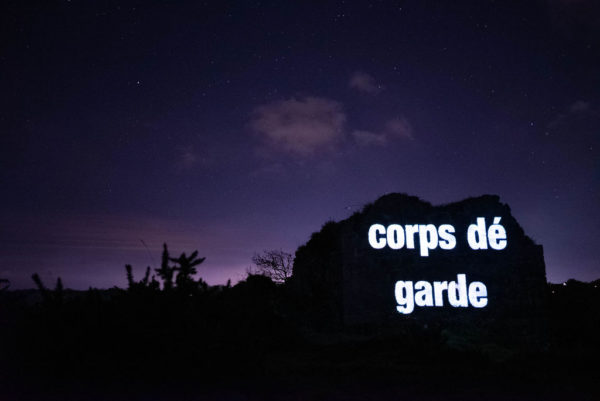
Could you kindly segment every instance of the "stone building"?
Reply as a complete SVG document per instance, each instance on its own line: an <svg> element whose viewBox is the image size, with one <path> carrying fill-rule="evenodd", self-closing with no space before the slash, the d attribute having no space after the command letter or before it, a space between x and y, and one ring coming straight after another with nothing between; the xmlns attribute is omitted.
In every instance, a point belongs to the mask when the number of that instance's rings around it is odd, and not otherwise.
<svg viewBox="0 0 600 401"><path fill-rule="evenodd" d="M526 235L511 213L509 206L501 202L498 196L486 195L436 207L416 197L403 194L387 194L343 221L326 223L319 232L314 233L308 242L297 250L291 287L302 300L302 310L307 321L319 328L342 330L363 327L375 332L383 332L414 327L434 327L449 333L466 333L485 342L493 342L518 346L544 346L545 292L546 281L543 248ZM453 307L448 303L447 293L443 306L416 307L410 314L399 313L395 288L398 281L456 282L458 274L464 274L469 282L485 283L487 303L484 307ZM414 235L415 249L408 248L408 230L401 249L392 249L389 245L376 250L369 241L368 232L375 223L385 227L395 224L405 227L409 225L451 225L454 229L455 246L451 249L436 248L428 250L428 256L422 256L419 247L419 234ZM502 228L506 231L504 249L473 249L468 240L468 228L483 217L488 227L499 217ZM379 239L385 239L385 235L379 232Z"/></svg>

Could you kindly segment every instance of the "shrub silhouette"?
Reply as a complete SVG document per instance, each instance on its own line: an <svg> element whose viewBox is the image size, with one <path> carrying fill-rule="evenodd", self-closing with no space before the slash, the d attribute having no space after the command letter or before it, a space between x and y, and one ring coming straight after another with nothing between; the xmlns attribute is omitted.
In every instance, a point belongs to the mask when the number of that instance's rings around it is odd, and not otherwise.
<svg viewBox="0 0 600 401"><path fill-rule="evenodd" d="M208 286L200 277L197 282L193 277L197 272L195 265L196 266L204 262L205 258L197 258L198 252L196 249L189 257L184 253L181 254L179 258L168 258L173 262L177 263L178 266L174 268L178 273L176 279L177 290L186 294L191 294L195 292L199 289L206 290Z"/></svg>
<svg viewBox="0 0 600 401"><path fill-rule="evenodd" d="M45 302L27 306L15 303L10 329L0 333L1 342L12 346L5 347L7 359L18 366L11 370L26 380L64 375L74 382L124 380L141 386L163 382L185 385L195 383L200 386L225 380L240 381L285 379L307 372L340 375L358 366L379 373L382 365L392 373L402 373L412 364L430 375L428 363L448 363L459 371L463 367L471 372L471 363L483 364L494 350L463 348L466 333L449 332L442 326L427 326L409 321L392 336L373 339L363 335L369 328L337 333L321 323L318 318L328 299L317 292L310 294L312 298L296 297L292 281L280 286L267 276L251 274L239 283L208 287L202 279L193 277L204 258L198 258L198 251L171 259L164 243L162 264L152 277L152 268L146 268L143 275L136 280L131 264L126 266L128 287L83 292L64 290L62 280L58 279L54 288L47 288L37 273L32 276ZM593 361L600 353L597 343L599 328L600 282L584 283L570 281L562 285L549 285L553 338L557 356L565 350L578 353ZM325 255L328 237L315 236ZM505 362L503 366L518 367L520 362ZM2 292L2 299L10 300L11 292ZM0 325L5 318L4 310L0 310ZM10 303L0 301L0 308ZM570 364L577 359L564 359ZM299 252L300 257L312 256Z"/></svg>
<svg viewBox="0 0 600 401"><path fill-rule="evenodd" d="M150 273L151 269L148 265L144 277L140 282L135 282L132 271L132 266L128 264L125 267L126 271L128 286L128 291L151 290L158 290L160 285L153 274L150 281Z"/></svg>
<svg viewBox="0 0 600 401"><path fill-rule="evenodd" d="M7 279L0 279L0 291L2 291L7 290L10 286L10 281Z"/></svg>
<svg viewBox="0 0 600 401"><path fill-rule="evenodd" d="M257 266L256 271L249 271L248 274L258 274L263 275L278 283L285 283L292 275L294 259L293 255L282 250L272 250L266 251L266 250L261 254L255 253L251 261Z"/></svg>
<svg viewBox="0 0 600 401"><path fill-rule="evenodd" d="M173 279L175 271L175 267L169 265L170 258L166 242L163 245L163 251L162 255L161 268L155 270L158 275L163 281L163 289L166 291L170 291L173 287Z"/></svg>
<svg viewBox="0 0 600 401"><path fill-rule="evenodd" d="M197 250L188 256L184 252L177 258L170 257L166 242L163 246L162 260L160 268L155 270L159 278L163 280L163 291L168 292L175 289L180 293L187 295L191 295L199 291L203 292L207 290L208 286L202 278L194 279L194 276L197 272L196 266L204 262L205 258L198 258L198 252ZM160 291L160 284L154 275L150 276L151 268L147 267L145 274L142 280L137 283L134 279L131 265L128 264L125 266L129 291ZM173 266L168 262L175 262ZM175 276L175 283L173 279Z"/></svg>
<svg viewBox="0 0 600 401"><path fill-rule="evenodd" d="M57 279L56 285L54 290L50 290L45 286L37 272L32 275L32 279L36 285L41 294L42 299L45 303L58 304L62 304L64 297L64 289L61 278L59 276Z"/></svg>

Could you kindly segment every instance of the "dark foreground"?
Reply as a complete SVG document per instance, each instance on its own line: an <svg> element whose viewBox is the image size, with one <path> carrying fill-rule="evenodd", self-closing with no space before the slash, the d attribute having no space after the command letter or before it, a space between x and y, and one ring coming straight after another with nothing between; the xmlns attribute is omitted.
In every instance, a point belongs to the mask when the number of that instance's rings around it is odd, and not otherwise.
<svg viewBox="0 0 600 401"><path fill-rule="evenodd" d="M48 371L46 376L23 376L2 384L2 400L288 400L597 400L600 395L596 360L548 358L546 354L533 359L500 363L462 354L427 357L419 361L407 360L389 351L390 344L362 345L299 351L293 354L272 355L259 367L245 366L251 371L241 372L233 367L231 374L223 370L216 372L198 371L172 375L148 374L143 377L129 370L137 367L114 366L114 371L94 374L94 368L79 366L80 372L59 373ZM378 351L386 355L364 355Z"/></svg>
<svg viewBox="0 0 600 401"><path fill-rule="evenodd" d="M600 400L600 318L597 283L570 282L566 285L549 285L548 337L535 349L510 349L494 343L480 343L466 333L458 334L441 327L414 328L384 333L373 327L343 330L307 325L294 312L294 303L284 303L283 289L262 278L255 278L232 287L204 288L201 292L184 296L144 289L49 293L42 298L38 292L4 292L1 296L0 400L402 400Z"/></svg>

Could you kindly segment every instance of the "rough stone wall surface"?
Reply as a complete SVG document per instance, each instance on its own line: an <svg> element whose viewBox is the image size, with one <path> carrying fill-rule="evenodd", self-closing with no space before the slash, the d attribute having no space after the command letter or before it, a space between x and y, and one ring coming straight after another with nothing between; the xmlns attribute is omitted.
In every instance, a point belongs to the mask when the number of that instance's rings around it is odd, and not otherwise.
<svg viewBox="0 0 600 401"><path fill-rule="evenodd" d="M335 323L345 327L361 325L399 327L408 323L426 326L437 325L453 330L469 330L499 339L504 343L539 344L544 328L546 275L542 247L529 238L512 215L509 206L501 202L498 196L486 195L436 207L418 198L402 194L389 194L366 206L363 210L340 222L329 222L297 251L292 285L304 294L308 314L324 322ZM485 283L488 293L488 304L485 308L417 307L409 316L397 313L394 289L396 281L455 281L458 274L466 274L468 282L479 281ZM427 257L420 256L419 249L373 249L368 242L368 228L375 223L384 225L431 224L435 225L450 224L455 227L456 247L451 250L433 249ZM476 217L484 217L489 227L495 217L500 217L507 234L507 247L502 250L472 250L467 243L467 227L476 222Z"/></svg>

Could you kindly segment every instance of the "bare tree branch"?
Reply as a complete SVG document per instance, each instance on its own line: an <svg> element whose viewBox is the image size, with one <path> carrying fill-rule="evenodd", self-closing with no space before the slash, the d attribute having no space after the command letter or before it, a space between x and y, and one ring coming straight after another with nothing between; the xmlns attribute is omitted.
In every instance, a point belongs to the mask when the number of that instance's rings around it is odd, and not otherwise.
<svg viewBox="0 0 600 401"><path fill-rule="evenodd" d="M279 283L283 283L291 277L293 268L294 256L281 250L266 250L261 254L255 253L251 260L256 266L256 271L250 271L250 273L260 274L270 278L275 282Z"/></svg>

